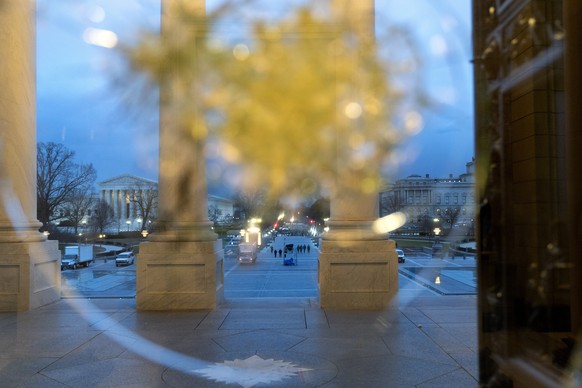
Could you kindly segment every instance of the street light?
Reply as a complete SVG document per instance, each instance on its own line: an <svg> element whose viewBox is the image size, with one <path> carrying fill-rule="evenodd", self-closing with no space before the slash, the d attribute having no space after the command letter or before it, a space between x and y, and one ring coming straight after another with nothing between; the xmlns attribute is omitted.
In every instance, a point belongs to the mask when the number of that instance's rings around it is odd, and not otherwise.
<svg viewBox="0 0 582 388"><path fill-rule="evenodd" d="M127 226L127 230L129 233L131 221L128 219L126 222Z"/></svg>

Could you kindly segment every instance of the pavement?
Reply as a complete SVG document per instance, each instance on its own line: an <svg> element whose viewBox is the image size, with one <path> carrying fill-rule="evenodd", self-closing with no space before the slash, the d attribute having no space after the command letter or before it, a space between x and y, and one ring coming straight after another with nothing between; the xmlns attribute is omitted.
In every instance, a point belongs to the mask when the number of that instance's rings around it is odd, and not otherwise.
<svg viewBox="0 0 582 388"><path fill-rule="evenodd" d="M429 287L437 275L436 268L451 272L457 286L470 286L473 281L470 268L474 261L435 261L427 257L408 258L406 264L400 264L399 293L388 307L381 311L342 311L323 309L318 305L317 290L312 294L312 274L317 272L316 262L317 251L299 259L297 266L284 266L266 251L262 251L256 266L241 266L227 257L225 268L225 302L213 311L136 312L135 300L130 290L132 266L120 268L121 275L114 275L114 264L104 263L80 270L62 272L65 280L69 272L80 278L94 276L98 285L75 293L72 285L89 284L88 279L68 283L72 286L59 302L32 311L19 313L0 313L0 386L7 387L478 387L476 295L469 292L439 292L439 285ZM285 296L290 288L300 283L303 291L294 296ZM409 269L426 267L430 273ZM105 270L101 277L88 274ZM267 289L279 290L267 297ZM407 276L415 271L419 272L419 277ZM118 277L117 286L113 280L98 280ZM439 284L448 282L446 273ZM300 273L308 276L298 281Z"/></svg>

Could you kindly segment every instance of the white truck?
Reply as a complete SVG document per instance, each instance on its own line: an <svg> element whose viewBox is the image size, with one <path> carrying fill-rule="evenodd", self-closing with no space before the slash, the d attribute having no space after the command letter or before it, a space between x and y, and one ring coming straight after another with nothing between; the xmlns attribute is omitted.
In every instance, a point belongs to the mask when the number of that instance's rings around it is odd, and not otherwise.
<svg viewBox="0 0 582 388"><path fill-rule="evenodd" d="M251 264L255 262L257 257L257 243L249 243L243 242L238 244L238 262L241 263L251 263Z"/></svg>
<svg viewBox="0 0 582 388"><path fill-rule="evenodd" d="M93 250L93 246L85 244L85 245L66 246L65 249L64 254L61 260L61 270L68 268L72 269L76 269L82 266L88 267L91 262L94 262Z"/></svg>

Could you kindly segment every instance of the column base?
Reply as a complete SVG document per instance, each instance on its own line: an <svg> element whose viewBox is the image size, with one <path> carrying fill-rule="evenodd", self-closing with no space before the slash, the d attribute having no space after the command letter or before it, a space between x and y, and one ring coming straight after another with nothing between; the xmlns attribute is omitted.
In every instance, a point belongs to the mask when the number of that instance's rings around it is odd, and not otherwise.
<svg viewBox="0 0 582 388"><path fill-rule="evenodd" d="M319 261L319 272L320 304L322 308L331 309L338 309L381 310L388 306L398 290L398 264L394 241L390 240L354 241L338 241L322 240Z"/></svg>
<svg viewBox="0 0 582 388"><path fill-rule="evenodd" d="M377 233L372 229L373 221L349 221L341 220L343 221L329 220L326 225L329 227L329 231L323 235L323 240L346 241L350 242L355 241L368 241L372 240L379 241L386 241L386 235Z"/></svg>
<svg viewBox="0 0 582 388"><path fill-rule="evenodd" d="M140 244L140 251L136 260L136 304L138 310L186 310L213 309L222 302L224 293L223 280L223 265L224 253L221 239L212 241L149 241Z"/></svg>
<svg viewBox="0 0 582 388"><path fill-rule="evenodd" d="M61 255L58 249L58 242L53 240L47 241L25 242L0 242L0 311L25 311L43 306L61 300L61 284L60 261Z"/></svg>
<svg viewBox="0 0 582 388"><path fill-rule="evenodd" d="M149 241L156 242L182 242L205 241L215 241L218 236L212 229L213 223L208 221L196 222L175 222L159 221L156 225L156 232L152 233L148 238Z"/></svg>

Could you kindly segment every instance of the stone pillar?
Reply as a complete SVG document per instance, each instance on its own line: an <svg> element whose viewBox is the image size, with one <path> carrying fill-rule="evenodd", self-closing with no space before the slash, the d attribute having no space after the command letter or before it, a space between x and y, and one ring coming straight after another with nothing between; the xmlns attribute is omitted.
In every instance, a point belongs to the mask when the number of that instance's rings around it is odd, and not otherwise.
<svg viewBox="0 0 582 388"><path fill-rule="evenodd" d="M0 85L0 192L0 311L22 311L38 307L60 299L60 254L57 241L47 241L45 236L38 231L42 225L36 219L36 160L35 39L35 3L31 1L10 0L0 3Z"/></svg>
<svg viewBox="0 0 582 388"><path fill-rule="evenodd" d="M387 306L398 289L397 257L394 242L387 240L386 236L376 234L372 229L372 224L378 217L378 192L365 193L362 189L363 177L356 171L351 170L349 165L342 166L343 161L337 160L339 170L335 192L331 199L331 212L328 224L329 230L322 239L319 269L320 303L322 308L343 309L381 309ZM365 39L374 39L374 0L365 0L357 2L346 0L334 0L331 5L334 16L343 24ZM355 128L356 125L366 125L366 117L356 120L343 117L348 123L338 123ZM354 96L362 91L354 90ZM354 73L359 70L354 65ZM338 135L338 141L344 140Z"/></svg>
<svg viewBox="0 0 582 388"><path fill-rule="evenodd" d="M129 210L129 217L132 222L132 226L133 224L133 222L136 217L135 206L134 197L135 199L135 190L131 190L128 192Z"/></svg>
<svg viewBox="0 0 582 388"><path fill-rule="evenodd" d="M123 195L122 191L118 189L116 192L116 197L117 217L120 222L121 221L123 217Z"/></svg>
<svg viewBox="0 0 582 388"><path fill-rule="evenodd" d="M121 190L121 200L120 198L121 207L122 221L125 226L124 227L124 231L126 227L125 223L129 217L128 213L127 202L127 190Z"/></svg>
<svg viewBox="0 0 582 388"><path fill-rule="evenodd" d="M222 244L212 230L212 222L208 221L207 198L207 187L204 150L205 140L204 118L197 114L187 120L182 120L183 112L175 112L176 106L181 106L190 98L184 91L192 86L184 84L184 79L170 78L168 83L160 86L160 133L158 210L159 216L154 233L149 236L149 241L141 244L137 265L137 309L144 310L207 309L216 307L223 295L223 255ZM204 17L205 0L162 0L162 35L171 40L169 27L184 6ZM191 100L192 112L199 112L197 101ZM174 60L169 56L168 61Z"/></svg>
<svg viewBox="0 0 582 388"><path fill-rule="evenodd" d="M113 209L114 219L118 220L119 218L118 199L118 191L116 190L112 190L112 197L111 195L112 200L111 205Z"/></svg>
<svg viewBox="0 0 582 388"><path fill-rule="evenodd" d="M113 212L113 217L115 217L115 210L113 204L114 203L113 198L113 190L107 190L107 202L108 204L111 208Z"/></svg>

